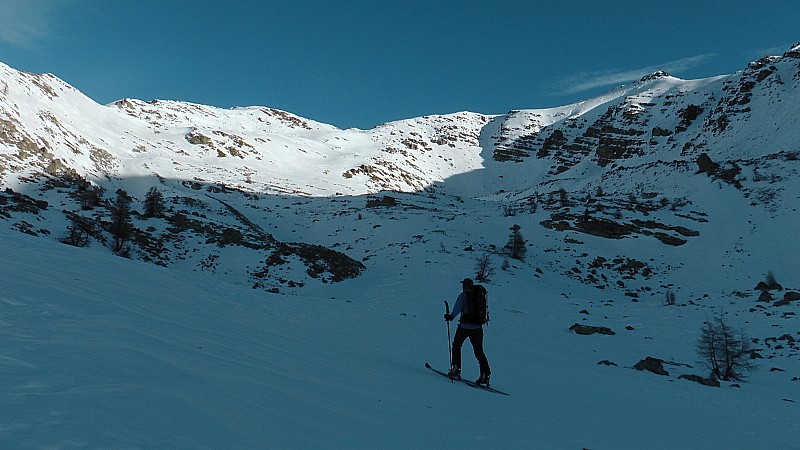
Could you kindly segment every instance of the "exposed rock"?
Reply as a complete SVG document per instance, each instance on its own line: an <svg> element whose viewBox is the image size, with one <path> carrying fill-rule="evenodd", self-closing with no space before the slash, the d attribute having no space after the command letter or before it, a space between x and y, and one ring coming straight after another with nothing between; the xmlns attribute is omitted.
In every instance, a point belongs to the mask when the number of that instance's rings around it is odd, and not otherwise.
<svg viewBox="0 0 800 450"><path fill-rule="evenodd" d="M219 246L234 245L243 245L244 237L241 231L230 227L223 230L222 235L217 242Z"/></svg>
<svg viewBox="0 0 800 450"><path fill-rule="evenodd" d="M800 44L795 44L789 51L785 52L783 56L786 58L789 58L800 59Z"/></svg>
<svg viewBox="0 0 800 450"><path fill-rule="evenodd" d="M367 200L366 205L368 207L389 207L397 205L397 199L394 197L388 195L384 195L381 199L375 198L371 198Z"/></svg>
<svg viewBox="0 0 800 450"><path fill-rule="evenodd" d="M690 374L685 374L678 377L680 379L684 379L698 383L706 386L719 387L721 386L718 380L714 378L705 378L698 375Z"/></svg>
<svg viewBox="0 0 800 450"><path fill-rule="evenodd" d="M776 282L772 282L771 284L767 284L766 282L762 281L760 281L754 289L757 290L766 291L779 290L783 290L783 286Z"/></svg>
<svg viewBox="0 0 800 450"><path fill-rule="evenodd" d="M784 288L779 283L775 282L773 282L768 286L768 290L777 290L782 291Z"/></svg>
<svg viewBox="0 0 800 450"><path fill-rule="evenodd" d="M652 136L656 137L661 136L669 136L673 134L674 133L670 130L665 129L658 127L654 127L652 130Z"/></svg>
<svg viewBox="0 0 800 450"><path fill-rule="evenodd" d="M785 292L783 300L778 301L773 304L775 306L783 306L787 305L791 302L793 301L800 300L800 293L796 292Z"/></svg>
<svg viewBox="0 0 800 450"><path fill-rule="evenodd" d="M742 169L737 165L733 163L733 166L729 168L722 170L717 170L716 175L719 178L739 188L741 187L741 184L737 177L741 172Z"/></svg>
<svg viewBox="0 0 800 450"><path fill-rule="evenodd" d="M770 302L774 299L772 294L766 290L763 290L758 299L759 302Z"/></svg>
<svg viewBox="0 0 800 450"><path fill-rule="evenodd" d="M685 131L699 116L705 110L701 107L696 105L690 104L685 108L681 110L678 114L682 119L680 125L676 128L676 132Z"/></svg>
<svg viewBox="0 0 800 450"><path fill-rule="evenodd" d="M669 374L664 368L663 364L663 360L655 358L649 356L637 363L633 368L637 370L642 371L646 370L656 374L664 376L668 376Z"/></svg>
<svg viewBox="0 0 800 450"><path fill-rule="evenodd" d="M791 301L800 300L800 293L796 292L789 291L784 294L784 300L789 301Z"/></svg>
<svg viewBox="0 0 800 450"><path fill-rule="evenodd" d="M699 237L699 232L680 226L673 226L662 224L652 220L645 221L636 219L630 223L618 222L614 220L602 217L595 217L585 214L577 215L561 212L551 213L551 219L540 221L541 226L559 231L571 230L608 239L620 239L633 235L640 234L653 237L665 244L673 246L679 246L685 244L687 240L669 233L651 230L664 230L688 237Z"/></svg>
<svg viewBox="0 0 800 450"><path fill-rule="evenodd" d="M660 70L653 73L643 76L639 81L640 83L661 78L667 77L671 76L665 71Z"/></svg>
<svg viewBox="0 0 800 450"><path fill-rule="evenodd" d="M213 140L209 137L204 135L196 130L193 131L185 135L185 139L190 143L194 145L202 145L213 146Z"/></svg>
<svg viewBox="0 0 800 450"><path fill-rule="evenodd" d="M598 326L580 325L582 324L574 323L569 329L577 334L582 335L590 335L596 333L606 335L615 335L616 333L612 330L610 328Z"/></svg>
<svg viewBox="0 0 800 450"><path fill-rule="evenodd" d="M611 361L607 360L603 360L597 363L597 365L613 366L617 366L617 364Z"/></svg>
<svg viewBox="0 0 800 450"><path fill-rule="evenodd" d="M706 153L701 153L698 157L696 161L699 168L698 173L705 173L712 174L716 172L719 168L719 164L714 162Z"/></svg>
<svg viewBox="0 0 800 450"><path fill-rule="evenodd" d="M608 219L600 218L585 218L581 217L576 222L576 229L582 232L592 235L610 239L619 239L635 231L635 227L629 224L621 224Z"/></svg>
<svg viewBox="0 0 800 450"><path fill-rule="evenodd" d="M550 155L551 151L560 149L567 143L567 139L562 131L557 129L549 136L545 139L540 149L537 153L537 158L543 158Z"/></svg>
<svg viewBox="0 0 800 450"><path fill-rule="evenodd" d="M661 232L656 232L651 234L663 243L667 245L674 246L680 246L686 243L687 240L671 235Z"/></svg>

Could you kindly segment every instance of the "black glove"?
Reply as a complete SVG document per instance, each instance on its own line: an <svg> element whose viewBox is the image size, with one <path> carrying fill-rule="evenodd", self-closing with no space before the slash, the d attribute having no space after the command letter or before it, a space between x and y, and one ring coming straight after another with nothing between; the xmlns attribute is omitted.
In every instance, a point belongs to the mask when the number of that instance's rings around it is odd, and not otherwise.
<svg viewBox="0 0 800 450"><path fill-rule="evenodd" d="M444 314L444 319L447 321L452 321L454 318L452 314L449 313L445 313L447 314Z"/></svg>

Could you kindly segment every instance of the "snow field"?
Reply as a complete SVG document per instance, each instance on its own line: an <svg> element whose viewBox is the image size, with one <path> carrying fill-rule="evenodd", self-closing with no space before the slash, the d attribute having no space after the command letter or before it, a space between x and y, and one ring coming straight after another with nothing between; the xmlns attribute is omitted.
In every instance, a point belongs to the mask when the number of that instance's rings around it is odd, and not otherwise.
<svg viewBox="0 0 800 450"><path fill-rule="evenodd" d="M493 383L513 396L503 397L449 382L423 368L425 360L443 369L447 362L443 299L454 301L453 269L444 267L406 276L420 297L390 295L381 301L381 293L403 292L388 275L381 285L377 280L335 298L273 295L221 282L28 237L3 235L1 270L8 275L1 298L3 402L0 425L7 448L367 448L449 447L560 448L756 448L767 442L771 448L797 448L796 403L784 401L782 385L767 382L771 374L763 369L740 388L709 388L628 368L647 355L693 364L691 345L701 322L683 334L675 334L676 316L699 316L703 312L645 304L590 304L588 322L612 326L617 336L578 336L566 330L572 322L580 322L589 299L598 298L594 288L576 289L567 300L547 285L554 279L536 280L520 288L519 277L502 273L491 287L492 321L486 328L486 349L494 372ZM477 367L468 344L464 348L464 376L477 376ZM604 358L616 362L618 367L596 366ZM688 350L680 354L662 354L677 347Z"/></svg>

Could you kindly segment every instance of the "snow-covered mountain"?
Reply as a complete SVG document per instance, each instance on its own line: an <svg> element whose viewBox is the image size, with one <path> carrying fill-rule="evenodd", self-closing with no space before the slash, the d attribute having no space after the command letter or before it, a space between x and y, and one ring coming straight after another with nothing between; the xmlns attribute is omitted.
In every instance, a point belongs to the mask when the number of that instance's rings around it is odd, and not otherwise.
<svg viewBox="0 0 800 450"><path fill-rule="evenodd" d="M126 98L106 106L99 105L54 76L22 73L0 65L2 83L3 149L3 172L6 183L22 176L56 175L73 171L90 180L150 177L224 184L254 192L309 196L332 195L359 195L383 189L414 191L463 171L480 167L480 160L473 150L478 147L478 133L488 119L480 115L467 113L429 117L385 125L369 131L341 130L274 109L254 107L227 110L183 102L154 100L148 103Z"/></svg>
<svg viewBox="0 0 800 450"><path fill-rule="evenodd" d="M4 387L11 405L0 424L20 447L218 447L226 440L203 429L221 428L237 436L235 447L250 447L275 432L275 446L324 446L332 428L340 446L380 446L375 427L404 447L427 442L446 447L445 436L469 447L486 437L499 446L545 448L633 448L652 441L655 448L727 446L793 448L797 440L778 437L798 432L796 421L766 418L796 416L799 362L797 242L790 236L800 218L800 44L780 56L762 58L733 75L684 81L660 72L577 104L488 115L466 112L421 117L384 124L370 130L343 130L277 110L259 107L225 109L174 101L125 99L101 106L54 76L22 73L0 63L0 232L4 270L13 280L0 298L8 308L0 320L10 346L0 363L12 375ZM493 320L486 339L498 386L513 393L511 400L478 399L494 425L454 437L429 424L440 419L445 429L462 429L459 415L439 407L451 395L425 388L423 395L437 402L414 402L416 385L431 382L421 362L442 350L441 300L453 300L461 277L476 275L478 260L488 260ZM702 323L721 310L746 331L763 363L750 382L712 393L677 376L708 373L697 361L695 346ZM38 341L21 330L64 330L68 356L99 351L100 362L78 355L98 373L71 384L80 367L72 363L48 366L45 355L63 353L57 336ZM113 255L112 216L118 194L131 197L132 230L120 258ZM143 414L148 400L197 422L170 429L157 421L131 418ZM165 214L152 218L140 212L148 190L155 187L164 195ZM670 374L663 378L629 369L646 355L662 359ZM527 241L525 260L510 259L505 249L510 228L517 228ZM687 410L731 433L720 441L703 435ZM569 330L576 323L614 329L614 336L579 336ZM242 402L253 391L253 404L239 412L241 402L201 396L201 389L219 389ZM172 377L195 380L165 400L159 397ZM385 397L384 371L408 378L390 383L403 397ZM76 223L87 233L81 249L66 245ZM26 402L34 395L58 402L50 413ZM134 420L94 441L90 437L116 420ZM278 425L257 430L249 414L262 414ZM111 411L104 420L77 411L88 406ZM153 383L130 376L140 366L155 373ZM761 280L775 277L783 289L755 289ZM448 391L467 405L481 392ZM273 327L258 318L273 314L286 323ZM64 393L90 392L89 405ZM743 418L727 408L730 403L753 413ZM98 342L96 333L111 333L113 346ZM239 373L230 385L219 364ZM301 366L322 367L325 373L301 374ZM182 357L167 343L176 340L186 347ZM113 399L136 404L131 415ZM280 433L305 427L306 437ZM324 412L347 416L351 422L330 418ZM314 350L321 332L325 351ZM373 413L391 425L377 426ZM261 347L264 338L283 342ZM678 306L663 306L669 294ZM445 367L446 355L431 362ZM620 412L629 401L638 409ZM238 357L225 354L242 345ZM106 359L122 368L104 368ZM566 424L574 413L581 423Z"/></svg>
<svg viewBox="0 0 800 450"><path fill-rule="evenodd" d="M167 265L209 268L225 262L225 258L194 251L205 241L224 249L227 243L278 253L288 250L275 242L303 240L326 246L345 243L273 230L281 212L292 210L306 224L309 218L291 207L294 202L314 204L307 211L322 211L318 205L347 200L348 209L366 205L361 197L386 191L449 196L490 201L510 214L542 207L550 216L536 220L535 232L546 228L612 238L645 236L678 246L703 235L708 223L731 221L727 215L709 218L709 208L741 203L754 213L767 212L769 223L752 225L754 229L790 218L794 204L800 133L800 47L794 47L781 56L762 58L736 74L686 82L660 72L592 99L559 108L513 111L496 117L467 112L429 116L384 124L371 130L343 130L273 109L256 107L225 109L173 101L121 100L103 107L52 75L28 74L0 65L0 177L8 189L45 200L52 206L37 213L52 238L62 235L75 215L92 216L102 241L103 213L80 212L76 191L96 190L107 205L116 190L122 187L137 205L154 185L174 204L167 219L134 223L138 238L131 245L132 257ZM255 285L266 269L261 255L235 263L224 272L246 272ZM721 200L711 190L721 182L736 200ZM269 205L285 200L290 205L280 212ZM17 222L14 226L32 232L34 227ZM300 256L309 267L313 258ZM738 208L732 218L742 217Z"/></svg>
<svg viewBox="0 0 800 450"><path fill-rule="evenodd" d="M595 98L556 109L514 111L498 116L464 113L417 118L385 124L370 130L342 130L277 110L257 107L224 109L173 101L123 99L107 106L99 105L54 76L22 73L1 65L4 180L72 170L92 181L108 178L154 177L224 184L256 192L312 196L329 195L361 195L381 190L418 191L450 177L486 167L492 180L509 169L485 164L483 160L526 162L528 177L507 179L489 186L509 189L536 186L565 171L576 178L574 167L587 160L600 167L633 167L661 160L692 162L703 152L717 162L765 156L765 149L790 151L798 138L797 89L798 47L779 57L765 57L733 75L686 81L659 72ZM472 190L479 192L486 186L478 185Z"/></svg>

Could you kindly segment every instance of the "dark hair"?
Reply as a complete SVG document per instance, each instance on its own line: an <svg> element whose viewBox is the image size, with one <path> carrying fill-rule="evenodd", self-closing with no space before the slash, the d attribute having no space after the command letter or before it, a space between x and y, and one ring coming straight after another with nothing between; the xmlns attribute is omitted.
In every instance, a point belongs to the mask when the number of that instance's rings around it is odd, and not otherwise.
<svg viewBox="0 0 800 450"><path fill-rule="evenodd" d="M469 286L473 286L474 284L473 280L469 278L464 278L466 279L462 280L462 285Z"/></svg>

